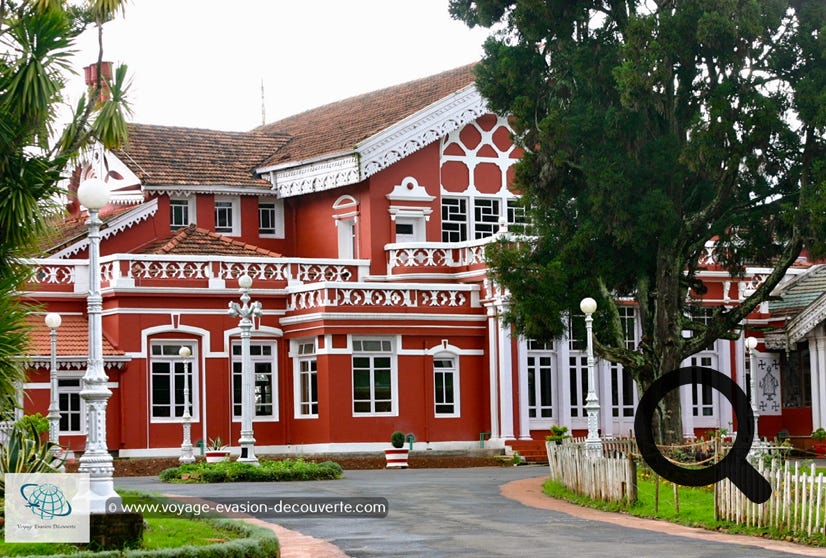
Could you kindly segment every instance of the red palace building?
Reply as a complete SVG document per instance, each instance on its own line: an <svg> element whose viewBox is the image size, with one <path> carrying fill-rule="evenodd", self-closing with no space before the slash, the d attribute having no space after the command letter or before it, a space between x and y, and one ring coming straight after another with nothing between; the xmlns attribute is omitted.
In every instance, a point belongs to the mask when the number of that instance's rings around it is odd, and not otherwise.
<svg viewBox="0 0 826 558"><path fill-rule="evenodd" d="M251 356L254 372L254 432L258 454L374 451L387 447L392 430L414 435L414 450L495 447L543 438L553 423L584 433L587 362L583 339L561 339L549 345L516 336L501 318L508 297L487 278L484 246L524 219L510 182L521 150L513 145L507 119L489 113L469 66L334 103L244 133L132 124L128 143L118 150L91 149L68 185L71 190L90 175L106 181L112 202L103 209L100 251L104 364L112 394L107 411L108 447L122 457L179 455L185 390L190 393L193 441L219 437L238 446L241 410L240 322L228 314L228 303L239 298L238 278L245 273L254 279L250 296L264 308L252 331ZM766 303L746 322L746 333L760 338L755 357L761 436L808 436L813 427L826 425L826 268L801 260L779 290L777 302ZM26 412L48 412L50 345L44 313L59 312L57 357L61 444L82 450L87 417L80 392L87 356L88 243L85 211L70 195L67 217L47 241L30 285L20 296L36 305L29 374L22 399ZM596 373L602 436L628 435L639 394L622 367L598 359ZM686 436L712 429L732 427L732 406L715 390L682 387ZM768 269L747 269L744 278L731 278L714 264L710 248L704 276L710 287L703 300L709 307L737 303L761 282ZM749 382L744 338L719 341L687 363L715 367L746 388ZM634 306L622 308L631 344L639 338ZM177 353L184 345L193 353L186 365Z"/></svg>

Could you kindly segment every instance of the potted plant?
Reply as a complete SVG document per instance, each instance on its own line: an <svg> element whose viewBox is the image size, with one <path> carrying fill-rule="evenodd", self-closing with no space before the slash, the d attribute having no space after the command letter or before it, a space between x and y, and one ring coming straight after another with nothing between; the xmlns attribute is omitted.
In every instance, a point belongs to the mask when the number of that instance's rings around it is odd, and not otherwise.
<svg viewBox="0 0 826 558"><path fill-rule="evenodd" d="M205 453L206 463L212 463L227 461L229 458L229 450L220 437L219 437L209 439L209 443Z"/></svg>
<svg viewBox="0 0 826 558"><path fill-rule="evenodd" d="M821 427L812 432L811 437L814 442L814 450L817 457L826 457L826 430Z"/></svg>
<svg viewBox="0 0 826 558"><path fill-rule="evenodd" d="M563 426L552 425L550 428L550 435L546 436L546 441L553 442L558 445L561 444L564 439L570 438L570 435L567 434L569 427Z"/></svg>
<svg viewBox="0 0 826 558"><path fill-rule="evenodd" d="M400 431L394 431L391 435L391 444L394 448L385 450L386 464L386 468L408 468L408 456L409 450L403 447L405 442L405 435Z"/></svg>

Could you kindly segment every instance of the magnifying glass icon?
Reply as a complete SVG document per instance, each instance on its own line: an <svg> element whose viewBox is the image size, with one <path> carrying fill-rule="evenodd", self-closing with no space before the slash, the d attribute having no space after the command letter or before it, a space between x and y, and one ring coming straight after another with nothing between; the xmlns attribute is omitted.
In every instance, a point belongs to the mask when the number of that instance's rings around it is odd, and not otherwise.
<svg viewBox="0 0 826 558"><path fill-rule="evenodd" d="M772 492L771 485L747 460L754 436L754 416L746 395L740 387L725 374L710 368L693 366L676 369L661 376L648 388L641 398L636 412L634 429L640 453L647 464L662 477L681 485L690 486L707 486L728 477L751 501L759 504L768 500ZM659 401L671 390L687 384L697 384L714 388L721 393L731 402L738 423L738 432L732 447L726 456L716 464L700 469L689 469L675 465L664 457L656 446L652 428L652 420Z"/></svg>

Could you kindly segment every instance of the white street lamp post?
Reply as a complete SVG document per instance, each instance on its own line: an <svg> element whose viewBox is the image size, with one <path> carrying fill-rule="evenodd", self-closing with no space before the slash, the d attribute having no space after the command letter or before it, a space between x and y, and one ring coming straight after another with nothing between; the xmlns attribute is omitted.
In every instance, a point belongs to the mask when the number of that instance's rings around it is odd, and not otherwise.
<svg viewBox="0 0 826 558"><path fill-rule="evenodd" d="M241 331L242 367L241 374L241 403L242 411L240 439L239 437L240 455L237 461L258 464L254 449L255 442L252 423L254 400L254 390L253 373L250 352L250 334L253 324L253 318L262 316L261 303L257 301L250 303L249 291L253 281L249 275L245 274L238 279L241 295L241 304L234 302L229 302L229 314L233 317L240 317L239 327Z"/></svg>
<svg viewBox="0 0 826 558"><path fill-rule="evenodd" d="M757 391L757 375L755 359L756 348L758 343L756 337L748 336L745 341L746 346L749 352L750 388L750 401L754 419L754 436L752 446L752 451L759 450L761 443L758 432L758 426L759 412L756 401Z"/></svg>
<svg viewBox="0 0 826 558"><path fill-rule="evenodd" d="M191 425L190 402L190 388L189 359L191 356L191 349L186 346L182 346L179 350L179 355L183 360L185 378L184 387L183 438L181 448L181 454L179 458L179 462L184 463L191 463L195 462L195 458L193 454L193 447L191 441Z"/></svg>
<svg viewBox="0 0 826 558"><path fill-rule="evenodd" d="M91 513L105 513L112 505L119 510L121 500L113 485L113 460L107 448L107 422L106 411L111 392L107 386L108 378L104 369L102 343L102 297L100 291L100 266L99 259L100 229L99 210L109 202L109 193L107 185L101 179L91 178L80 183L77 194L79 202L88 209L88 219L89 288L87 300L88 326L88 360L80 394L85 403L87 416L87 429L85 450L79 461L78 472L89 474L90 482L89 504Z"/></svg>
<svg viewBox="0 0 826 558"><path fill-rule="evenodd" d="M580 309L585 315L585 321L587 338L588 389L585 408L588 419L588 432L585 444L587 456L598 457L602 455L602 443L599 437L598 427L599 423L599 403L596 391L595 362L593 348L593 337L592 330L593 314L597 308L597 303L593 298L587 297L580 302Z"/></svg>
<svg viewBox="0 0 826 558"><path fill-rule="evenodd" d="M57 359L57 328L59 328L62 322L61 316L56 313L48 313L45 317L45 323L50 331L50 402L47 417L49 425L49 441L54 445L52 451L55 458L59 457L62 451L59 445L59 425L61 417L58 396ZM65 467L61 461L59 469L61 472L65 472Z"/></svg>
<svg viewBox="0 0 826 558"><path fill-rule="evenodd" d="M59 433L60 411L58 397L58 387L56 353L57 345L57 328L59 328L62 322L61 316L56 313L48 313L45 318L45 323L50 331L50 340L51 344L50 355L50 403L47 416L49 424L49 441L54 444L59 444Z"/></svg>

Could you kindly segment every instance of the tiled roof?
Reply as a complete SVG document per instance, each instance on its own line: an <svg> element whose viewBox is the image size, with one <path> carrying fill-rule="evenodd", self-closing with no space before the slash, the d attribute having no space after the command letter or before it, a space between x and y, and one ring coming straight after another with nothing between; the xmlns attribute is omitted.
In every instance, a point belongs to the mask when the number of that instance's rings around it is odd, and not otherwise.
<svg viewBox="0 0 826 558"><path fill-rule="evenodd" d="M88 357L88 321L86 316L74 315L61 315L62 322L57 331L57 349L56 354L60 357L75 357L79 356ZM47 356L51 354L50 333L44 322L45 315L34 314L27 317L26 321L31 328L29 336L30 340L30 356ZM125 352L115 349L104 334L103 339L103 356L122 356Z"/></svg>
<svg viewBox="0 0 826 558"><path fill-rule="evenodd" d="M48 230L40 238L38 242L38 251L39 257L47 257L72 243L85 237L88 231L87 221L89 217L85 212L78 216L64 215L55 217L48 226ZM135 209L134 205L128 206L109 206L100 213L99 217L103 223L100 230L105 230L108 223L117 217Z"/></svg>
<svg viewBox="0 0 826 558"><path fill-rule="evenodd" d="M826 264L813 267L810 271L802 274L789 283L775 290L773 294L777 298L769 302L769 311L774 318L784 316L790 318L795 317L811 305L819 298L826 295Z"/></svg>
<svg viewBox="0 0 826 558"><path fill-rule="evenodd" d="M297 162L346 151L352 151L358 143L374 135L443 98L475 82L473 71L474 63L433 76L428 77L343 100L301 113L263 126L255 129L262 132L286 134L292 137L291 141L266 161L261 167L273 166L293 161Z"/></svg>
<svg viewBox="0 0 826 558"><path fill-rule="evenodd" d="M227 238L222 235L198 227L193 224L181 229L171 236L156 241L144 247L137 253L152 254L201 255L225 255L255 257L280 257L280 254L249 244Z"/></svg>
<svg viewBox="0 0 826 558"><path fill-rule="evenodd" d="M219 131L191 128L130 124L128 142L113 152L139 177L144 186L207 185L236 186L267 186L268 182L254 176L254 170L288 141L289 137L279 133L265 131L235 132Z"/></svg>

